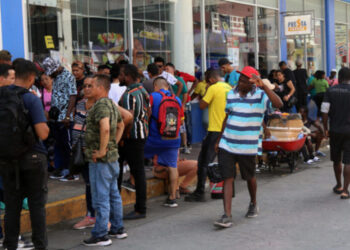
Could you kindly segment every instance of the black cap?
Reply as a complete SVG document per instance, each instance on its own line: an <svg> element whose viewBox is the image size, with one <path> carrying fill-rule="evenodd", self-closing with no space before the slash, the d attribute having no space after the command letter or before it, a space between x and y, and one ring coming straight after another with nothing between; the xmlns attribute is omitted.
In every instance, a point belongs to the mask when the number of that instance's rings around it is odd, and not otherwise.
<svg viewBox="0 0 350 250"><path fill-rule="evenodd" d="M232 64L232 62L231 62L226 58L221 58L220 60L219 58L218 64L220 67L227 64Z"/></svg>

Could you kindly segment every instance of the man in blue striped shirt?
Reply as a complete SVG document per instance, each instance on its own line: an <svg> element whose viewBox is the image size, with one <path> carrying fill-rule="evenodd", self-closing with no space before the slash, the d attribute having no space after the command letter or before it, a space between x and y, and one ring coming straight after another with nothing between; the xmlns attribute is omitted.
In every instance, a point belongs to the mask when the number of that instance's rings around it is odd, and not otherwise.
<svg viewBox="0 0 350 250"><path fill-rule="evenodd" d="M246 217L252 218L257 216L258 212L258 208L256 202L256 193L257 187L255 175L255 159L258 152L260 134L265 111L272 107L279 108L283 106L281 99L258 77L258 71L252 67L248 66L241 71L238 86L230 91L227 96L226 109L226 117L223 123L221 135L218 141L218 159L224 179L224 208L225 214L217 221L213 224L220 227L228 227L232 226L231 206L232 198L232 186L236 173L236 163L238 163L242 177L247 182L251 200Z"/></svg>

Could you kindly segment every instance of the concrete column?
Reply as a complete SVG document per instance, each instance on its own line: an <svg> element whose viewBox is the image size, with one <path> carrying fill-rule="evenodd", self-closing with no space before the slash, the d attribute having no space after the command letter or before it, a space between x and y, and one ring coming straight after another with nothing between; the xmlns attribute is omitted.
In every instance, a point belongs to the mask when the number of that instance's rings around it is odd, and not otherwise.
<svg viewBox="0 0 350 250"><path fill-rule="evenodd" d="M287 42L284 33L284 19L282 14L280 14L280 38L281 60L287 62ZM286 12L286 0L280 0L279 4L280 8L280 12Z"/></svg>
<svg viewBox="0 0 350 250"><path fill-rule="evenodd" d="M72 30L71 15L70 0L59 0L58 5L59 10L60 8L60 14L58 20L58 31L59 39L61 38L63 39L59 42L60 46L59 50L60 54L62 57L62 64L69 67L71 64L73 59L72 50L73 52L72 41Z"/></svg>
<svg viewBox="0 0 350 250"><path fill-rule="evenodd" d="M335 7L334 0L325 0L325 31L326 45L326 49L327 75L329 75L331 70L336 67L336 52L335 31Z"/></svg>
<svg viewBox="0 0 350 250"><path fill-rule="evenodd" d="M175 64L176 68L187 73L194 74L194 67L195 63L194 52L194 45L193 22L193 15L192 0L173 0L174 4L173 13L172 13L174 24L174 28L172 40L173 48L173 63Z"/></svg>

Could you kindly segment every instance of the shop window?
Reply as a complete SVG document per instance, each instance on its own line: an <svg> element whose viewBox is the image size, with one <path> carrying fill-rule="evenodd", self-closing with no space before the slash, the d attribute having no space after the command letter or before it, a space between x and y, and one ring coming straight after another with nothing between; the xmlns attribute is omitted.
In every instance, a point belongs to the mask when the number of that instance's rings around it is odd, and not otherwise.
<svg viewBox="0 0 350 250"><path fill-rule="evenodd" d="M347 25L343 24L336 24L335 27L335 32L336 52L336 65L338 71L342 66L347 66L347 32Z"/></svg>
<svg viewBox="0 0 350 250"><path fill-rule="evenodd" d="M267 78L268 74L270 70L278 68L279 56L279 41L278 36L279 38L278 29L278 12L274 10L262 8L258 8L258 26L257 24L258 32L259 56L259 70L263 78Z"/></svg>

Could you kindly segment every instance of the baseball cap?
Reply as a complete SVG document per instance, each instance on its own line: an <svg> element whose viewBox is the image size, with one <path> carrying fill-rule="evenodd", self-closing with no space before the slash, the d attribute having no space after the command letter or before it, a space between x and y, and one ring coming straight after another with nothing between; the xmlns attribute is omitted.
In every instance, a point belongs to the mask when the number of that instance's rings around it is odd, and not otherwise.
<svg viewBox="0 0 350 250"><path fill-rule="evenodd" d="M221 58L220 60L219 58L218 64L220 67L227 64L232 64L232 62L231 62L226 58Z"/></svg>
<svg viewBox="0 0 350 250"><path fill-rule="evenodd" d="M332 69L331 72L337 72L337 70L336 69Z"/></svg>
<svg viewBox="0 0 350 250"><path fill-rule="evenodd" d="M45 74L49 76L53 74L56 70L57 71L60 66L60 63L52 58L50 57L48 57L43 61L42 66L45 71Z"/></svg>
<svg viewBox="0 0 350 250"><path fill-rule="evenodd" d="M243 68L242 71L236 71L239 73L244 75L249 78L252 78L255 73L256 76L260 76L260 73L254 68L250 66L247 66Z"/></svg>

